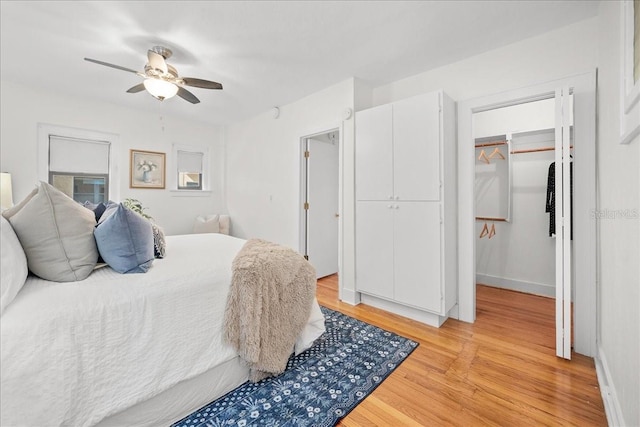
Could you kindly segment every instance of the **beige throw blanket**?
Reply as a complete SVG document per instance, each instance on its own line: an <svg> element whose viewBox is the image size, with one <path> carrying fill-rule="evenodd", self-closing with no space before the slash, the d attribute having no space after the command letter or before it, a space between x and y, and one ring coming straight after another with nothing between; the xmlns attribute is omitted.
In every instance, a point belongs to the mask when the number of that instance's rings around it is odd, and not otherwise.
<svg viewBox="0 0 640 427"><path fill-rule="evenodd" d="M269 376L279 374L285 370L287 361L293 350L296 339L308 321L316 288L316 275L314 267L299 254L288 248L269 242L258 239L248 240L232 262L232 280L225 312L225 338L248 364L250 368L250 381L255 382Z"/></svg>

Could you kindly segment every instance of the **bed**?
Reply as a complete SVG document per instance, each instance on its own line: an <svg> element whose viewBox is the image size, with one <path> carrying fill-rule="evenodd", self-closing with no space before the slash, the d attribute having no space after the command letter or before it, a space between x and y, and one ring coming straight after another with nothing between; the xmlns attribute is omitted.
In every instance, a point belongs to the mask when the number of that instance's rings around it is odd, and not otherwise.
<svg viewBox="0 0 640 427"><path fill-rule="evenodd" d="M98 426L168 425L245 382L249 371L233 349L222 340L225 303L231 280L231 262L246 241L222 234L167 236L167 251L164 259L157 259L146 274L119 274L107 266L94 270L87 279L78 282L54 283L30 275L17 296L3 314L1 321L1 389L0 424L4 426L21 425L43 426L48 425ZM295 351L300 353L324 332L324 319L315 299L309 321L296 342Z"/></svg>

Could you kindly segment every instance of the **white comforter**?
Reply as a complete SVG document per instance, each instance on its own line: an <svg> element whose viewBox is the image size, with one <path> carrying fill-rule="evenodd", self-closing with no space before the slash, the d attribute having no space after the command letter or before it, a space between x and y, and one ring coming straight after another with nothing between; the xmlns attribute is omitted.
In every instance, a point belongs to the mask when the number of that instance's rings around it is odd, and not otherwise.
<svg viewBox="0 0 640 427"><path fill-rule="evenodd" d="M107 267L95 271L84 282L54 283L31 277L1 318L1 390L0 425L5 426L22 425L41 426L62 425L83 426L92 425L139 402L144 401L182 381L196 376L236 356L232 348L222 341L222 331L224 308L231 278L231 261L246 241L220 234L169 236L166 258L155 262L147 274L120 275Z"/></svg>

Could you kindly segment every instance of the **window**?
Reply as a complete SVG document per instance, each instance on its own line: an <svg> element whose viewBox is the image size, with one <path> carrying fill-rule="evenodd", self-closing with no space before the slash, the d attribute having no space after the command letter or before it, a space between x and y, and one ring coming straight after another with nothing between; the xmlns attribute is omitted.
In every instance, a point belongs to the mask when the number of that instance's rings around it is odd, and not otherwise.
<svg viewBox="0 0 640 427"><path fill-rule="evenodd" d="M110 146L109 142L86 140L63 137L55 135L49 135L49 173L48 182L52 185L80 203L87 201L94 203L104 202L108 200L109 162L109 156Z"/></svg>
<svg viewBox="0 0 640 427"><path fill-rule="evenodd" d="M46 181L81 204L87 201L94 203L104 202L108 200L118 200L117 187L117 176L112 154L118 138L116 135L64 127L40 124L39 128L38 159L38 176L40 180Z"/></svg>
<svg viewBox="0 0 640 427"><path fill-rule="evenodd" d="M104 176L85 176L81 174L77 174L56 172L50 172L49 183L69 196L78 202L83 203L86 201L96 204L108 200L108 175Z"/></svg>
<svg viewBox="0 0 640 427"><path fill-rule="evenodd" d="M170 168L169 178L174 196L201 197L211 196L211 178L209 165L210 161L210 151L208 146L204 144L194 145L183 145L174 143L172 146L172 156L175 161Z"/></svg>
<svg viewBox="0 0 640 427"><path fill-rule="evenodd" d="M195 152L180 150L177 151L178 177L177 189L182 190L203 190L202 180L203 162L204 153L200 152Z"/></svg>

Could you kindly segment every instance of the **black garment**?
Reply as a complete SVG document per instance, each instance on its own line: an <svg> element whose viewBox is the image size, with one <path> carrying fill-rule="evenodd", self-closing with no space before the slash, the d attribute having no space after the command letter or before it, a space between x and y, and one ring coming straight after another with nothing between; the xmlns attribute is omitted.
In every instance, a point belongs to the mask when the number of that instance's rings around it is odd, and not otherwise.
<svg viewBox="0 0 640 427"><path fill-rule="evenodd" d="M545 212L550 213L549 222L549 236L552 237L555 233L555 162L552 162L549 168L548 175L546 202ZM573 166L573 162L570 162L570 206L571 228L571 241L573 238Z"/></svg>

